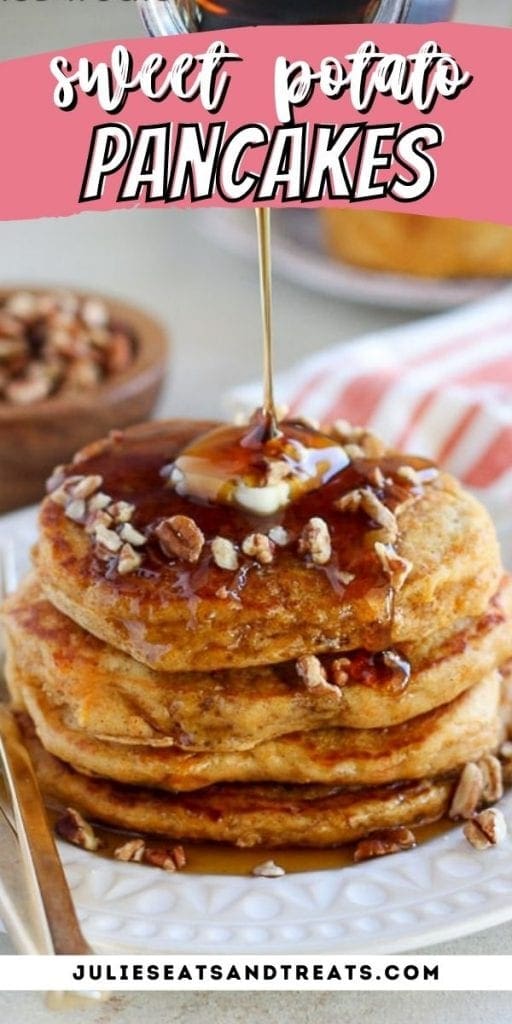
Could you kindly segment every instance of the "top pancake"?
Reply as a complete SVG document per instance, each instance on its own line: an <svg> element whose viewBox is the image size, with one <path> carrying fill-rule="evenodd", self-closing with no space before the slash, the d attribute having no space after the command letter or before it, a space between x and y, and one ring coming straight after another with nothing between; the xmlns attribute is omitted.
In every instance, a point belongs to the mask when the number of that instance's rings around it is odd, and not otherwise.
<svg viewBox="0 0 512 1024"><path fill-rule="evenodd" d="M64 508L49 497L43 503L40 518L41 533L35 556L41 584L54 605L93 634L149 666L166 671L215 669L276 663L307 654L356 649L380 650L413 640L417 635L449 631L452 622L482 614L499 585L501 568L495 531L486 510L447 474L441 473L429 484L409 486L398 471L405 465L420 469L427 464L408 457L388 454L379 460L359 457L320 489L304 495L276 515L264 519L231 506L198 502L176 494L160 474L189 442L213 425L181 420L132 428L82 451L66 475L102 476L102 488L113 500L133 503L132 525L147 537L141 568L122 576L116 570L116 557L98 558L84 524L67 518ZM394 550L413 566L401 588L396 587L375 551L374 542L386 539L378 524L364 511L338 511L332 504L350 491L364 487L395 512L400 533ZM175 514L192 517L205 536L204 548L197 565L163 555L154 531L161 521ZM316 565L297 549L300 532L313 516L325 520L331 537L332 555L327 565ZM272 564L262 565L240 551L245 536L256 531L266 533L279 524L288 531L289 544L276 548ZM240 558L237 571L219 568L212 559L211 542L216 535L234 541ZM374 483L377 465L387 479L384 487Z"/></svg>

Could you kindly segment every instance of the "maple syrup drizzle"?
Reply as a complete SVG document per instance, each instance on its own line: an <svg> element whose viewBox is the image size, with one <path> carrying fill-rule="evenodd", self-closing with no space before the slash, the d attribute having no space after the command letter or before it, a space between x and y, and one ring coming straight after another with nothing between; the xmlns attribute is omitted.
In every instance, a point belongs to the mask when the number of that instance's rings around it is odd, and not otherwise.
<svg viewBox="0 0 512 1024"><path fill-rule="evenodd" d="M391 454L376 459L347 457L345 450L328 436L295 422L284 422L284 434L264 443L260 438L264 427L257 413L248 427L222 426L203 422L181 421L171 424L150 424L117 434L102 446L87 453L66 472L102 476L104 488L113 500L134 503L133 526L147 535L142 566L135 572L120 577L116 567L116 555L106 561L93 556L88 570L126 596L134 613L124 628L135 631L138 618L143 619L145 606L163 606L180 596L189 602L191 628L199 600L217 600L220 586L237 599L243 590L256 586L260 608L265 607L260 565L242 551L243 540L253 531L267 533L279 526L288 539L283 546L275 545L271 574L302 573L305 568L327 580L335 602L358 600L365 648L380 652L393 646L391 589L389 579L374 551L374 541L380 538L378 526L364 512L344 512L335 507L341 497L358 488L371 489L391 512L424 490L399 475L404 457ZM262 517L234 504L182 494L166 482L166 475L183 452L215 453L214 466L225 466L229 481L235 469L255 477L265 472L269 452L285 452L288 438L318 468L320 477L312 479L309 466L304 474L308 486L279 511ZM191 566L181 559L171 560L162 550L155 532L162 520L177 515L191 516L206 539L199 561ZM325 565L310 564L297 547L306 522L320 516L328 526L332 549L330 561ZM238 570L233 572L218 568L212 559L211 542L216 535L230 539L239 551ZM60 506L50 501L42 509L43 523L58 538ZM410 456L406 463L420 475L430 470L432 463ZM326 633L324 651L339 651L340 643ZM375 483L375 466L379 467L383 483ZM297 480L300 468L297 461L292 468Z"/></svg>

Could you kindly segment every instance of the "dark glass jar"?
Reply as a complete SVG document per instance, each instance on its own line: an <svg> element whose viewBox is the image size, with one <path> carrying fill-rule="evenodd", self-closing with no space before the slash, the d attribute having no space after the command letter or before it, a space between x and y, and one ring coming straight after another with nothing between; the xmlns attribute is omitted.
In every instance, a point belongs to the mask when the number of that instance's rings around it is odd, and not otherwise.
<svg viewBox="0 0 512 1024"><path fill-rule="evenodd" d="M405 21L409 12L410 0L137 0L147 32L154 36L267 24L311 24L394 22Z"/></svg>

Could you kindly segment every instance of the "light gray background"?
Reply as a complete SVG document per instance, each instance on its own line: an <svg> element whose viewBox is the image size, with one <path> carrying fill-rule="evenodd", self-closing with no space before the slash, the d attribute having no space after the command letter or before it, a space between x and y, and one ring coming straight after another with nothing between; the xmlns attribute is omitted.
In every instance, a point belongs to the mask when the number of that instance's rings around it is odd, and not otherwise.
<svg viewBox="0 0 512 1024"><path fill-rule="evenodd" d="M168 324L173 338L172 368L159 411L167 414L218 415L221 395L228 387L259 374L260 340L256 267L218 248L205 233L201 212L141 210L106 214L83 214L73 218L0 224L0 281L46 281L108 291L146 305ZM137 994L115 997L111 1003L64 1015L67 1024L78 1022L134 1024L150 1018L152 1024L215 1024L219 1021L270 1024L354 1024L364 1018L365 1024L400 1024L413 1020L415 1024L468 1024L481 1020L493 1024L510 1024L512 1000L507 994L355 993L344 995L302 993L250 994ZM0 60L89 41L141 35L141 28L134 0L0 0ZM278 367L285 367L305 353L370 329L402 322L409 315L330 300L276 279L274 292ZM429 949L431 953L512 954L512 924ZM31 1020L32 1024L54 1020L38 994L2 993L0 997L0 1021ZM512 22L512 3L507 0L459 0L459 16L462 20L504 24ZM7 938L0 936L0 953L12 952Z"/></svg>

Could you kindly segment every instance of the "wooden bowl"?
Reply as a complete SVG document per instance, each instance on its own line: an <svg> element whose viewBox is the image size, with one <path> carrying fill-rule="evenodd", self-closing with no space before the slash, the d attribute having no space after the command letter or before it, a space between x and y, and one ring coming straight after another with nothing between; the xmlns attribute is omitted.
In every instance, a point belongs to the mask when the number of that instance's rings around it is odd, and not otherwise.
<svg viewBox="0 0 512 1024"><path fill-rule="evenodd" d="M0 513L40 500L44 493L45 482L55 465L68 461L77 449L116 428L121 428L149 418L162 386L167 365L168 344L166 332L159 323L145 312L122 301L93 293L104 302L111 318L124 324L132 330L137 340L136 353L127 370L109 377L97 386L87 391L57 394L43 401L24 406L15 406L0 400ZM23 290L38 295L55 290L55 286L42 289L25 285L0 288L0 305L12 291ZM85 297L85 293L71 288L76 297Z"/></svg>

